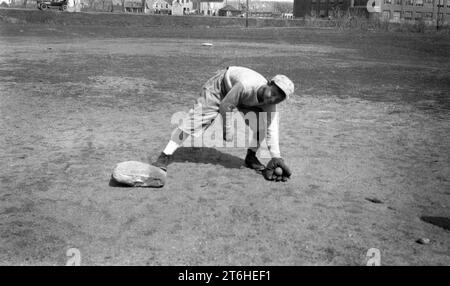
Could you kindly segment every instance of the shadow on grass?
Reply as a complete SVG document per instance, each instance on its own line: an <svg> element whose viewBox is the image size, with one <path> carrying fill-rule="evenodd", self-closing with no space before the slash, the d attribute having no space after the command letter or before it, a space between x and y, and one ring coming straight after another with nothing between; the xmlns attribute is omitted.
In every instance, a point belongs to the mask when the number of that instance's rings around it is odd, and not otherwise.
<svg viewBox="0 0 450 286"><path fill-rule="evenodd" d="M425 216L423 216L422 215L421 220L434 225L442 228L446 230L450 230L450 218L444 217Z"/></svg>
<svg viewBox="0 0 450 286"><path fill-rule="evenodd" d="M172 162L185 162L196 163L209 164L220 165L226 168L237 169L241 169L244 165L244 160L238 157L218 151L217 149L205 147L179 147L173 156Z"/></svg>

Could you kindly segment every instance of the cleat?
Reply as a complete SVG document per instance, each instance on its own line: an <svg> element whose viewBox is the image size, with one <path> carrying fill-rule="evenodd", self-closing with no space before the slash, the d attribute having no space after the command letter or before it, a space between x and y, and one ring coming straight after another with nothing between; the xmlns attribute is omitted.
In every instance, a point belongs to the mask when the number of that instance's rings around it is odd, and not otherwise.
<svg viewBox="0 0 450 286"><path fill-rule="evenodd" d="M171 156L169 155L164 154L166 153L161 153L155 162L152 163L152 165L161 169L166 172L167 172L167 166L169 165Z"/></svg>
<svg viewBox="0 0 450 286"><path fill-rule="evenodd" d="M247 152L247 154L245 160L245 164L248 168L258 171L256 172L260 172L262 171L266 168L258 159L255 152L249 149Z"/></svg>

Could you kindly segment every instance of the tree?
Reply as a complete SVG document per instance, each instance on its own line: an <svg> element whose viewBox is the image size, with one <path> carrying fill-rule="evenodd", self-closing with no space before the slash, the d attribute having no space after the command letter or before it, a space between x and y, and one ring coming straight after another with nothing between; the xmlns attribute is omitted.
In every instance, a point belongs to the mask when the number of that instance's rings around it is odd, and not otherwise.
<svg viewBox="0 0 450 286"><path fill-rule="evenodd" d="M291 13L293 10L293 3L287 2L274 2L274 12L285 13Z"/></svg>
<svg viewBox="0 0 450 286"><path fill-rule="evenodd" d="M89 6L89 8L93 8L94 4L95 4L95 0L88 0Z"/></svg>

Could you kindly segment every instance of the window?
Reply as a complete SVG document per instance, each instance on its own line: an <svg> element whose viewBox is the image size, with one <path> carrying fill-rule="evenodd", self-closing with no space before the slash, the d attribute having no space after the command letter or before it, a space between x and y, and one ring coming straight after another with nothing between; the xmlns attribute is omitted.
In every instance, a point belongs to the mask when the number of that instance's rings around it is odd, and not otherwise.
<svg viewBox="0 0 450 286"><path fill-rule="evenodd" d="M401 13L400 11L394 11L393 14L393 20L396 21L400 21L400 17Z"/></svg>
<svg viewBox="0 0 450 286"><path fill-rule="evenodd" d="M392 0L384 0L384 4L392 4Z"/></svg>
<svg viewBox="0 0 450 286"><path fill-rule="evenodd" d="M413 0L406 0L405 3L406 5L411 6L413 5Z"/></svg>
<svg viewBox="0 0 450 286"><path fill-rule="evenodd" d="M416 0L416 6L423 6L423 0Z"/></svg>
<svg viewBox="0 0 450 286"><path fill-rule="evenodd" d="M432 19L433 13L431 12L427 12L427 14L426 12L424 16L426 16L423 18L430 20L428 19Z"/></svg>
<svg viewBox="0 0 450 286"><path fill-rule="evenodd" d="M326 11L324 10L320 10L320 17L324 17L326 15Z"/></svg>
<svg viewBox="0 0 450 286"><path fill-rule="evenodd" d="M394 0L394 4L397 5L401 5L401 3L402 5L401 0Z"/></svg>
<svg viewBox="0 0 450 286"><path fill-rule="evenodd" d="M434 0L424 0L426 4L432 5Z"/></svg>
<svg viewBox="0 0 450 286"><path fill-rule="evenodd" d="M418 20L422 19L422 13L420 12L416 12L415 15L415 19Z"/></svg>
<svg viewBox="0 0 450 286"><path fill-rule="evenodd" d="M437 0L436 2L438 7L444 7L444 0Z"/></svg>
<svg viewBox="0 0 450 286"><path fill-rule="evenodd" d="M413 19L412 18L412 12L410 11L405 11L404 14L404 19L409 20Z"/></svg>
<svg viewBox="0 0 450 286"><path fill-rule="evenodd" d="M383 19L387 20L390 19L390 11L388 10L384 10L382 13L382 15Z"/></svg>
<svg viewBox="0 0 450 286"><path fill-rule="evenodd" d="M316 17L316 10L311 10L311 15L312 17Z"/></svg>

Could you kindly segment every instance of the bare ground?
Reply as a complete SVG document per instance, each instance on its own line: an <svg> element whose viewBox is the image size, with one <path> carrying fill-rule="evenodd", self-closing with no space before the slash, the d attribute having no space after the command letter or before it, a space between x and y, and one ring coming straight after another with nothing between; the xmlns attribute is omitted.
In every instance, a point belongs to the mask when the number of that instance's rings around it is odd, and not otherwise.
<svg viewBox="0 0 450 286"><path fill-rule="evenodd" d="M450 265L449 231L422 221L421 216L450 217L450 118L450 40L436 35L355 34L303 29L231 29L146 28L129 36L127 28L111 30L99 27L70 29L43 25L4 25L0 31L0 264L64 265L66 261L66 250L74 246L82 252L82 264L101 265L117 264L144 265L364 265L367 249L380 248L382 265ZM166 144L171 131L170 118L173 113L188 110L204 81L216 70L229 65L245 65L260 71L267 76L285 72L297 85L296 95L287 103L282 104L281 149L294 174L288 183L267 182L259 175L242 167L245 148L183 148L177 151L175 162L169 166L167 185L161 189L139 189L115 187L110 181L111 170L117 162L128 160L152 161ZM423 236L432 240L428 246L414 242ZM213 42L213 48L201 47L203 41Z"/></svg>

